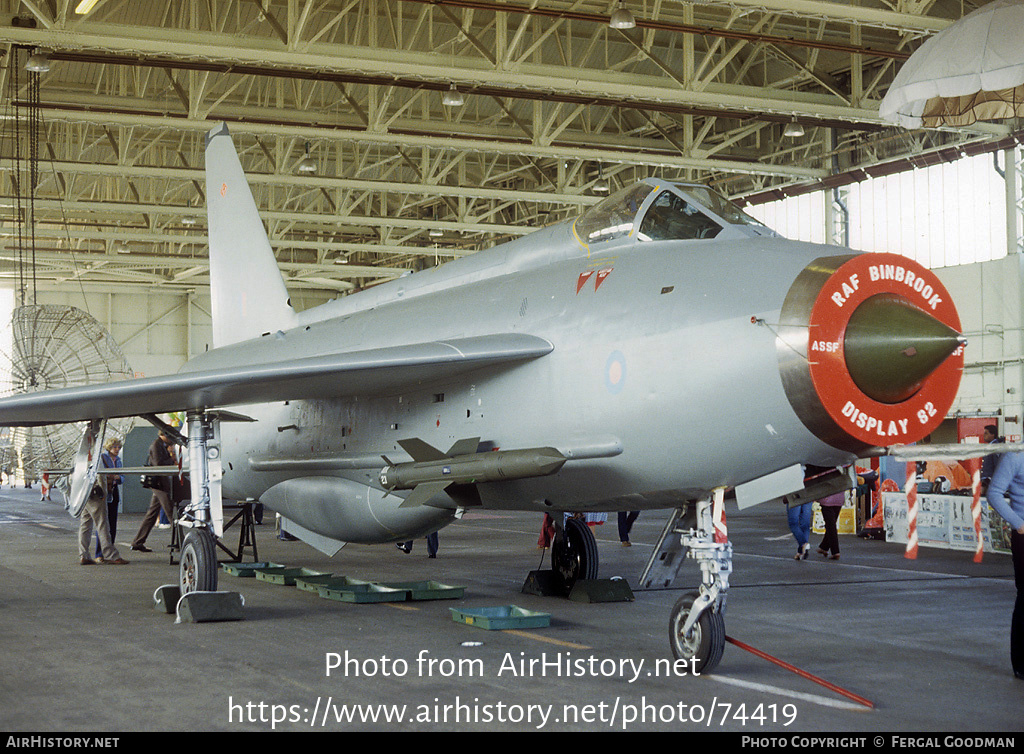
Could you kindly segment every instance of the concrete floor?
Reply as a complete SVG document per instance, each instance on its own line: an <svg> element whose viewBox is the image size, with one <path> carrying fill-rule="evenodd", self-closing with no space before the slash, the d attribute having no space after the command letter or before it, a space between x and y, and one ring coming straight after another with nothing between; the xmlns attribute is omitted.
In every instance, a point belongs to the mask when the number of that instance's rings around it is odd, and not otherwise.
<svg viewBox="0 0 1024 754"><path fill-rule="evenodd" d="M0 731L327 730L723 730L739 732L1003 732L1024 730L1024 686L1009 670L1008 631L1014 592L1009 557L990 554L977 566L969 554L923 549L917 561L905 560L901 546L843 537L843 559L796 561L782 509L727 510L736 559L726 618L727 634L874 703L871 709L729 644L717 672L705 677L672 677L655 663L670 657L666 628L670 607L697 578L689 562L677 590L637 592L632 603L583 604L519 593L525 577L541 560L535 544L541 516L503 513L474 514L440 532L440 557L428 561L422 540L408 556L389 546L347 546L332 560L301 543L277 541L270 525L258 528L260 558L372 580L434 580L467 587L460 601L362 605L331 602L294 588L222 575L221 588L244 594L244 621L227 623L184 624L152 608L154 588L177 580L177 567L168 564L166 531L153 531L150 555L121 550L131 565L82 567L77 560L75 525L58 503L40 503L34 490L1 490L0 506ZM623 576L634 586L667 514L642 513L629 548L620 547L613 522L597 529L602 576ZM552 614L549 628L513 632L487 631L452 622L449 606L515 605ZM518 672L520 660L579 661L580 678ZM129 542L142 516L122 513L117 540ZM363 721L359 718L395 704L404 722ZM353 661L327 674L329 656Z"/></svg>

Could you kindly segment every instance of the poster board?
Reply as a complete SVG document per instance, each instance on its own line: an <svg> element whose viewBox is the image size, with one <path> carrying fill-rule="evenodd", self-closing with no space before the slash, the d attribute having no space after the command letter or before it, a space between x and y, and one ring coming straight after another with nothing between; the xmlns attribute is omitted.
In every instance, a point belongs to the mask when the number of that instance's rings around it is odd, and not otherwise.
<svg viewBox="0 0 1024 754"><path fill-rule="evenodd" d="M918 507L917 529L919 546L936 547L974 552L976 548L976 538L971 508L972 500L971 496L922 494L918 494ZM908 538L908 508L906 496L903 492L887 492L882 494L886 541L906 543ZM981 504L981 530L984 552L1009 553L1009 526L982 499Z"/></svg>

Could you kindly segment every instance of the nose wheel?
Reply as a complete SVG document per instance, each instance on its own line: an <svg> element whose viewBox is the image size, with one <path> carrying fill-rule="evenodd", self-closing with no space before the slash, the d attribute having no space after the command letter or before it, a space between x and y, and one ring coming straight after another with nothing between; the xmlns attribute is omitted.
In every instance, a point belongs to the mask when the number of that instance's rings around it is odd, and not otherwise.
<svg viewBox="0 0 1024 754"><path fill-rule="evenodd" d="M702 610L696 620L688 630L685 627L692 608L699 598L699 592L689 592L677 601L671 612L669 623L669 632L671 648L675 658L690 661L692 672L699 674L712 671L722 658L725 644L725 633L724 618L720 610L715 610L713 605Z"/></svg>

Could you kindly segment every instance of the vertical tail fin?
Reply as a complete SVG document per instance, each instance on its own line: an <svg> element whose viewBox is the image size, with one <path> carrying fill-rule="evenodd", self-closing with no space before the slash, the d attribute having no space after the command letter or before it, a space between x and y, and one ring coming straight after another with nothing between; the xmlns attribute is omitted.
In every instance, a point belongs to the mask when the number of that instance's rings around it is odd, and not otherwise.
<svg viewBox="0 0 1024 754"><path fill-rule="evenodd" d="M217 347L255 337L267 332L290 328L295 322L295 313L289 302L288 293L226 124L221 123L206 135L206 195L208 216L213 345Z"/></svg>

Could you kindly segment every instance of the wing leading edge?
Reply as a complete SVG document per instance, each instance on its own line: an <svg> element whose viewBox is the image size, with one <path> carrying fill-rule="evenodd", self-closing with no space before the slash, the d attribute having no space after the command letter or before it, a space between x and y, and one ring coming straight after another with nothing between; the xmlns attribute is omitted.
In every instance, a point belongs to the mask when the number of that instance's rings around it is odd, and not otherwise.
<svg viewBox="0 0 1024 754"><path fill-rule="evenodd" d="M16 395L0 399L0 426L33 426L169 412L278 401L391 394L394 390L492 365L511 364L541 357L554 350L550 341L535 336L512 333L431 342L342 353L270 363L209 370Z"/></svg>

